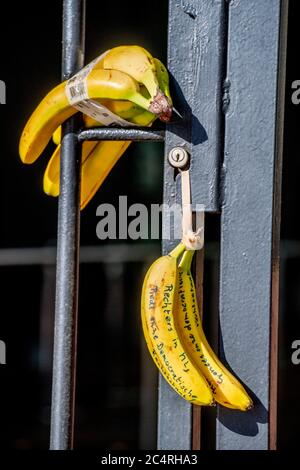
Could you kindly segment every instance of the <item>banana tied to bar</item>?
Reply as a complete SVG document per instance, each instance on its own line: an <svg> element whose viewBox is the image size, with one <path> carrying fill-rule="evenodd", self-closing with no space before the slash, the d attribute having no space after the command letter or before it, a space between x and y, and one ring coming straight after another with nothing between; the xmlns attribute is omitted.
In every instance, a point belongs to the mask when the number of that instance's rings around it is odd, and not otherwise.
<svg viewBox="0 0 300 470"><path fill-rule="evenodd" d="M169 89L169 77L165 66L141 46L130 45L116 47L103 54L89 72L86 78L86 88L89 100L95 101L103 106L115 115L136 126L150 126L157 118L165 122L170 120L172 113L172 102ZM26 124L21 136L19 146L19 154L23 163L30 164L36 161L45 149L52 137L57 146L51 157L45 171L43 184L45 193L54 197L59 195L61 124L79 111L69 102L66 90L67 82L63 82L48 93L34 111ZM91 142L85 141L82 146L81 187L81 210L85 207L97 191L113 167L131 143L130 141L111 141ZM85 127L92 127L102 125L94 119L84 115Z"/></svg>

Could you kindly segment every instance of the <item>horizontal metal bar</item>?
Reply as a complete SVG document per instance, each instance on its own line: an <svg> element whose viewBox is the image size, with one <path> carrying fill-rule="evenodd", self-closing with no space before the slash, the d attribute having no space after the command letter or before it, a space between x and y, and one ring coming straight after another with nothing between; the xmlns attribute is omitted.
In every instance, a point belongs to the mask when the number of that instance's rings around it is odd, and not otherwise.
<svg viewBox="0 0 300 470"><path fill-rule="evenodd" d="M116 140L133 141L156 142L163 142L165 137L165 130L158 130L147 128L104 128L99 128L83 129L78 133L78 137L79 141L87 141Z"/></svg>
<svg viewBox="0 0 300 470"><path fill-rule="evenodd" d="M143 245L138 243L129 244L122 243L118 244L96 245L81 246L80 251L80 263L85 264L102 263L106 264L140 262L150 262L161 254L160 244L154 243ZM6 248L0 249L0 267L13 266L53 265L56 263L56 247L51 246L45 247L17 248ZM214 242L207 242L205 248L205 258L210 261L217 259L217 244ZM289 253L289 246L282 245L283 253L282 258L295 257L300 257L300 243L295 242L295 251Z"/></svg>
<svg viewBox="0 0 300 470"><path fill-rule="evenodd" d="M104 263L107 264L137 262L151 262L155 257L160 255L160 244L153 243L144 245L138 244L124 244L93 245L80 247L80 264ZM20 248L14 248L0 249L0 267L13 266L53 265L56 263L56 247L52 246L46 247Z"/></svg>

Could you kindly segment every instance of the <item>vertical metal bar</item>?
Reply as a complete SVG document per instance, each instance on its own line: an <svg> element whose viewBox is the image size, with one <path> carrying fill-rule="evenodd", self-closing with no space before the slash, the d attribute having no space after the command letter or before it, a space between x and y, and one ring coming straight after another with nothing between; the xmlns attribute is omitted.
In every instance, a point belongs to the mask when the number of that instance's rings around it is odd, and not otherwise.
<svg viewBox="0 0 300 470"><path fill-rule="evenodd" d="M275 132L276 132L275 149L274 182L273 212L272 229L272 267L271 290L271 320L270 343L270 384L269 401L270 405L269 414L269 450L276 450L277 446L277 411L278 389L278 354L279 332L280 292L280 235L281 213L281 195L283 148L284 128L285 88L286 74L287 43L288 29L288 13L289 1L281 3L279 35L278 42L278 69L277 92L277 116Z"/></svg>
<svg viewBox="0 0 300 470"><path fill-rule="evenodd" d="M78 291L79 243L80 211L79 207L80 199L80 164L81 148L77 138L79 126L78 118L73 117L63 127L63 135L60 165L60 193L58 215L57 265L54 345L52 400L50 448L56 450L71 449L73 444L75 386ZM84 46L85 0L64 0L63 5L62 79L64 80L68 78L83 66Z"/></svg>
<svg viewBox="0 0 300 470"><path fill-rule="evenodd" d="M168 67L171 74L172 95L176 97L175 104L185 119L181 123L167 127L165 139L165 150L166 156L173 146L184 145L191 154L191 185L193 204L205 204L205 211L219 211L219 166L222 134L221 115L224 44L225 14L225 0L212 1L208 0L191 0L187 1L169 0L168 57ZM158 449L182 450L191 449L192 443L192 406L178 396L160 375L159 388L158 419ZM162 217L167 227L170 216L169 207L180 202L179 178L174 182L174 171L166 161L164 173L164 202L167 208ZM174 241L164 239L162 252L167 253L174 245Z"/></svg>
<svg viewBox="0 0 300 470"><path fill-rule="evenodd" d="M222 359L227 361L234 372L249 388L254 400L254 410L244 413L219 407L217 427L217 449L249 450L275 447L276 429L274 418L277 361L278 277L278 247L280 216L280 189L282 146L285 60L285 50L287 30L287 0L267 0L260 2L252 0L229 1L229 15L227 81L230 101L225 118L224 187L222 210L221 244L220 315L220 354Z"/></svg>
<svg viewBox="0 0 300 470"><path fill-rule="evenodd" d="M205 212L218 212L220 208L219 187L219 174L223 135L222 94L223 89L222 84L226 43L226 31L225 0L213 1L209 0L195 1L170 0L169 5L168 67L173 78L171 82L175 99L175 107L179 109L184 118L182 122L170 128L166 135L166 148L184 144L191 154L191 189L193 197L193 208L197 204L205 204ZM177 185L177 203L180 198L180 191Z"/></svg>

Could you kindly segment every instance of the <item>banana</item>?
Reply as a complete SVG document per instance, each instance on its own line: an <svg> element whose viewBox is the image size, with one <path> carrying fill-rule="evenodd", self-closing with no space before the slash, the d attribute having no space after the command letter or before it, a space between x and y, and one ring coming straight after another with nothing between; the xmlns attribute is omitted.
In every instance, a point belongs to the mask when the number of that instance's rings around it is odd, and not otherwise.
<svg viewBox="0 0 300 470"><path fill-rule="evenodd" d="M81 211L85 207L97 191L111 170L130 144L132 141L105 141L97 142L85 141L82 146L81 191ZM59 193L60 165L60 144L51 156L44 174L43 184L44 192L51 196L57 197ZM140 126L149 126L157 117L151 113L145 111L131 118L131 122ZM88 128L100 124L90 118L85 119L85 123Z"/></svg>
<svg viewBox="0 0 300 470"><path fill-rule="evenodd" d="M163 63L158 59L154 57L154 62L156 70L156 73L159 84L161 90L164 94L169 100L172 106L172 99L170 94L169 83L169 75L167 70Z"/></svg>
<svg viewBox="0 0 300 470"><path fill-rule="evenodd" d="M98 189L112 168L130 144L130 142L84 142L82 148L82 178L81 201L81 210L85 207ZM99 98L94 98L103 105L119 116L139 126L150 126L158 116L149 111L145 111L142 107L130 101ZM43 184L45 193L55 197L59 195L59 176L60 170L59 166L60 154L61 126L57 127L52 136L53 141L58 145L49 161L44 174ZM153 58L145 51L141 48L137 48L142 58L147 54L154 64L156 81L163 93L168 99L170 104L172 104L169 88L168 72L162 63L157 59ZM85 127L100 126L98 122L85 115L83 116ZM139 93L146 99L149 94L144 84L140 84ZM93 70L95 72L102 70L103 62L98 62ZM136 59L139 57L136 51L134 54ZM28 152L26 162L29 163ZM142 76L136 75L140 80ZM133 46L132 52L137 46ZM20 139L24 144L24 139Z"/></svg>
<svg viewBox="0 0 300 470"><path fill-rule="evenodd" d="M115 100L94 100L99 102L103 106L109 109L109 110L123 119L130 121L137 116L143 113L146 113L146 115L153 114L147 112L140 107L129 101ZM95 126L101 126L101 124L97 121L88 116L83 114L84 127L88 128ZM61 140L61 126L59 126L52 135L52 139L55 145L59 145Z"/></svg>
<svg viewBox="0 0 300 470"><path fill-rule="evenodd" d="M113 146L110 142L107 146L104 142L84 142L82 146L81 203L81 211L85 207L102 184L104 180L118 160L128 147L131 142L116 141ZM139 126L150 126L156 118L154 114L144 110L129 102L108 100L100 102L113 112L119 115L123 113L122 117ZM48 195L55 197L59 196L60 162L60 152L61 126L53 133L53 142L55 140L58 146L52 155L49 161L44 174L43 184L44 192ZM101 126L98 122L85 115L83 116L85 127ZM159 82L163 90L169 95L168 81L164 78L164 81ZM157 72L160 81L162 77L158 70ZM163 64L158 61L157 67ZM128 113L126 116L125 111Z"/></svg>
<svg viewBox="0 0 300 470"><path fill-rule="evenodd" d="M58 144L47 165L46 169L44 173L43 182L43 188L45 193L50 196L57 197L59 194L60 168L60 154L61 146L62 145ZM97 142L91 141L85 141L82 146L82 164L83 164L97 145Z"/></svg>
<svg viewBox="0 0 300 470"><path fill-rule="evenodd" d="M132 45L128 45L124 46L118 46L106 52L103 57L95 66L95 68L112 69L121 71L130 75L138 82L144 85L147 89L152 101L149 111L159 116L161 120L166 121L170 120L172 113L172 101L170 100L170 96L166 95L161 88L157 75L157 72L155 60L149 52L140 46Z"/></svg>
<svg viewBox="0 0 300 470"><path fill-rule="evenodd" d="M92 150L83 164L81 171L81 198L80 209L83 210L95 194L112 169L131 143L130 141L102 141Z"/></svg>
<svg viewBox="0 0 300 470"><path fill-rule="evenodd" d="M241 384L226 368L221 362L212 350L205 336L202 326L197 304L195 287L190 269L194 251L185 251L179 264L178 271L177 297L176 310L174 314L176 327L180 338L187 353L193 362L201 372L206 379L210 386L216 401L226 407L237 409L244 411L251 409L253 405L251 399Z"/></svg>
<svg viewBox="0 0 300 470"><path fill-rule="evenodd" d="M210 387L202 375L195 367L189 358L178 335L174 321L174 312L176 300L177 266L177 260L184 250L184 244L179 244L169 255L163 256L156 260L149 269L145 277L142 291L141 308L142 326L148 348L155 363L166 380L181 397L194 404L201 405L213 405L213 397Z"/></svg>
<svg viewBox="0 0 300 470"><path fill-rule="evenodd" d="M59 145L61 141L61 126L59 126L54 132L52 136L53 143L57 145Z"/></svg>
<svg viewBox="0 0 300 470"><path fill-rule="evenodd" d="M61 123L77 112L75 108L69 104L65 91L66 82L63 82L52 90L41 102L35 110L28 121L24 129L20 140L19 149L20 156L23 163L33 163L39 156L45 148L54 133ZM138 82L125 73L115 70L92 69L87 77L87 87L90 99L128 100L146 110L151 109L151 100L143 96L140 92L140 88Z"/></svg>

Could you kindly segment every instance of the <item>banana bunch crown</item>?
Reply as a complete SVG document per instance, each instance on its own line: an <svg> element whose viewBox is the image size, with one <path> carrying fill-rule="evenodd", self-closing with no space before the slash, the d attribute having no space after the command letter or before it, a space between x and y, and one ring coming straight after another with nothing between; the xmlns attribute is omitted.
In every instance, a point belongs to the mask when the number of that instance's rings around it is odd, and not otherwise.
<svg viewBox="0 0 300 470"><path fill-rule="evenodd" d="M204 333L198 308L196 291L191 271L191 267L194 251L185 249L182 243L168 255L160 258L153 263L145 277L142 293L141 312L144 335L151 355L157 367L168 382L181 397L195 404L206 405L211 405L216 402L228 408L246 411L252 408L253 404L251 399L243 386L237 379L221 362L211 348Z"/></svg>

